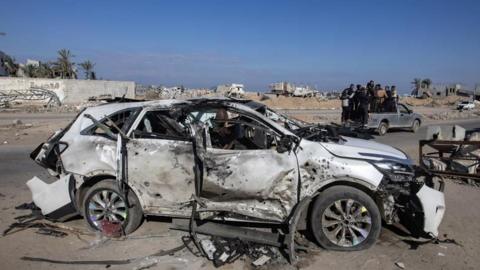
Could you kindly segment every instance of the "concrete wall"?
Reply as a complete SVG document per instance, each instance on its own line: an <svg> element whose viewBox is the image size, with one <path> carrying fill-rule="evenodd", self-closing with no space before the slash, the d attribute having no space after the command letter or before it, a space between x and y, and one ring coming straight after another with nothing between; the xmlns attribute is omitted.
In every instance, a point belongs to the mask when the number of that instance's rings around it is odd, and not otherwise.
<svg viewBox="0 0 480 270"><path fill-rule="evenodd" d="M59 79L20 78L8 77L0 77L0 91L6 94L10 91L27 90L31 88L41 88L55 92L60 100L64 104L79 103L85 101L90 97L94 96L109 95L113 97L121 97L125 95L126 98L135 98L135 83L131 81L118 81L96 80L81 80Z"/></svg>

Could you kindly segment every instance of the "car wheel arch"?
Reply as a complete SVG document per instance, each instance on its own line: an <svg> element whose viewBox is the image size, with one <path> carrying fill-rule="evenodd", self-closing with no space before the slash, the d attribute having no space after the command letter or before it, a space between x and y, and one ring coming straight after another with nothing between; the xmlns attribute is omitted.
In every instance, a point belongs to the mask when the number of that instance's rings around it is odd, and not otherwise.
<svg viewBox="0 0 480 270"><path fill-rule="evenodd" d="M379 122L379 126L383 123L385 123L387 125L387 129L390 125L389 120L387 119L383 119Z"/></svg>
<svg viewBox="0 0 480 270"><path fill-rule="evenodd" d="M311 206L313 201L323 192L328 189L332 187L341 186L345 186L355 188L360 190L364 192L369 196L375 201L377 201L376 195L377 187L363 180L350 177L346 177L341 179L333 179L327 180L322 182L322 185L315 187L315 189L312 193L307 191L305 197L309 196L312 198L312 202L310 204L309 209Z"/></svg>
<svg viewBox="0 0 480 270"><path fill-rule="evenodd" d="M358 179L348 178L344 178L344 179L332 181L321 186L312 196L312 197L316 197L326 190L332 187L337 186L348 186L354 188L356 188L364 192L370 196L371 198L375 200L375 194L377 190L377 188L370 184L362 180Z"/></svg>
<svg viewBox="0 0 480 270"><path fill-rule="evenodd" d="M115 180L116 178L115 176L107 174L97 174L99 175L94 175L87 178L86 177L84 181L77 190L75 197L76 201L76 205L82 207L82 203L85 197L85 196L88 192L89 188L102 181L109 180ZM132 190L139 201L141 205L142 209L144 209L144 202L141 195L139 194L142 194L139 190L132 185L131 184L127 186L129 186L130 190ZM80 212L78 213L83 213L83 209L79 208L81 209L76 209Z"/></svg>

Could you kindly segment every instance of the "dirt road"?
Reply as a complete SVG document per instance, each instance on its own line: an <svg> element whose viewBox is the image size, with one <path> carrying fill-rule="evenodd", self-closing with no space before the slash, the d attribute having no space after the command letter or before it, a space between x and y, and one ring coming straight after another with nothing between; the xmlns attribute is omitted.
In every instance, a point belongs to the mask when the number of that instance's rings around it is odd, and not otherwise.
<svg viewBox="0 0 480 270"><path fill-rule="evenodd" d="M448 183L446 189L446 198L447 208L444 220L440 228L441 238L455 239L461 246L446 243L421 245L417 247L401 240L400 236L388 229L383 229L379 240L375 246L368 250L346 253L320 250L301 255L300 269L400 269L395 263L402 263L406 269L480 269L480 232L477 225L480 221L480 208L475 206L480 200L480 189L464 185ZM62 265L39 262L32 262L21 260L22 256L40 257L61 260L93 260L120 259L140 257L179 245L182 233L168 230L169 219L148 219L129 239L121 241L113 240L104 240L94 235L80 235L70 234L62 239L38 234L34 228L0 238L0 261L3 269L106 269L106 265ZM25 123L33 122L33 127L22 130L21 135L15 136L18 131L13 128L0 130L1 139L10 141L0 146L0 170L2 174L0 181L0 230L4 230L13 222L15 217L26 213L13 208L18 205L31 200L30 193L25 185L26 181L35 175L43 179L53 181L44 170L32 162L28 156L35 146L42 141L56 128L64 126L73 115L61 116L48 115L47 117L25 115L19 118ZM215 269L208 260L196 257L184 250L174 256L158 257L158 263L149 269ZM425 137L425 127L417 133L403 132L394 132L375 139L381 142L401 148L416 159L418 139ZM133 269L142 265L153 262L154 258L138 260L128 265L110 265L110 269ZM246 262L239 260L232 264L221 269L248 269L252 267ZM75 219L62 224L69 227L86 230L82 219ZM289 264L272 264L264 269L294 269ZM480 120L459 122L467 128L480 127ZM0 121L11 124L11 116L0 115Z"/></svg>

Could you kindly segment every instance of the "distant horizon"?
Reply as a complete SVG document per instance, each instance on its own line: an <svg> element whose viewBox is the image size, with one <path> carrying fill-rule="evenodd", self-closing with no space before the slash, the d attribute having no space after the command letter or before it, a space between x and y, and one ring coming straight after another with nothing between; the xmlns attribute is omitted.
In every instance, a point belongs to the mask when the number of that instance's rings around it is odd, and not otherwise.
<svg viewBox="0 0 480 270"><path fill-rule="evenodd" d="M0 50L16 58L19 63L30 59L48 61L55 60L57 51L66 47L74 54L73 63L88 60L96 63L95 70L98 77L113 80L127 80L146 85L184 86L190 88L210 88L220 84L241 83L250 91L267 91L270 83L284 81L312 86L321 91L342 90L350 84L366 84L370 79L385 85L396 85L400 93L409 93L412 88L411 83L414 78L429 78L436 84L460 83L472 91L480 79L480 2L471 0L449 1L341 1L330 3L307 1L255 1L227 2L218 0L165 2L91 1L77 1L66 0L53 2L35 1L7 2L1 5L6 11L0 18Z"/></svg>

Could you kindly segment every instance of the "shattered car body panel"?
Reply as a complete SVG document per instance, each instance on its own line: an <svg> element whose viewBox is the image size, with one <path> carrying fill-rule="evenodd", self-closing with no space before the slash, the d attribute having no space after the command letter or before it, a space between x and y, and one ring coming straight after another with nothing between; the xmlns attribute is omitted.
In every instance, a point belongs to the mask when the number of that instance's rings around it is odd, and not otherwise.
<svg viewBox="0 0 480 270"><path fill-rule="evenodd" d="M281 222L287 217L297 200L297 189L298 173L294 153L278 153L274 150L259 150L249 151L235 150L207 149L204 161L205 172L202 184L202 197L206 198L207 209L219 211L230 211L242 215ZM259 176L258 168L264 168Z"/></svg>
<svg viewBox="0 0 480 270"><path fill-rule="evenodd" d="M48 156L55 155L62 166L49 168L61 176L72 173L76 188L73 192L78 198L83 192L79 192L92 177L118 178L119 150L116 140L96 130L95 122L83 116L88 114L106 125L111 119L119 129L112 127L112 131L124 133L126 137L126 167L128 184L140 201L144 214L183 217L190 217L193 197L199 202L198 211L204 214L200 216L215 219L286 223L296 205L304 199L314 197L325 187L336 184L360 186L370 191L382 210L382 216L390 222L394 221L398 209L402 207L402 196L416 196L423 183L415 184L419 187L414 193L406 183L413 181L414 177L411 171L411 160L402 152L389 146L363 140L341 136L327 137L315 141L300 138L294 131L303 127L301 122L290 121L260 106L246 102L227 99L196 99L185 101L160 101L110 104L88 109L80 114L57 141L68 146L60 151L42 151L32 154L40 165ZM434 212L444 206L443 193L436 193L434 201L425 200L429 192L418 193L421 210L426 212L424 230L435 235L442 216ZM226 126L230 131L223 139L218 137ZM230 116L227 120L217 121L222 114ZM195 131L194 124L202 124L201 128Z"/></svg>
<svg viewBox="0 0 480 270"><path fill-rule="evenodd" d="M158 213L168 215L176 215L190 202L192 193L194 191L195 179L193 170L194 164L194 160L191 142L166 140L142 139L127 142L128 156L128 177L130 185L136 190L139 198L143 203L143 208L146 213Z"/></svg>

